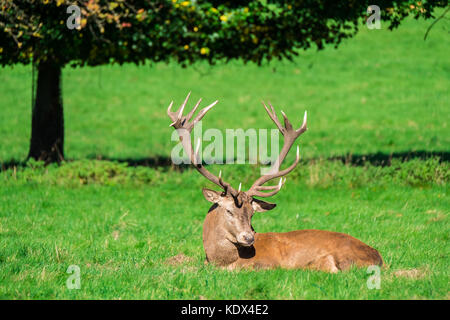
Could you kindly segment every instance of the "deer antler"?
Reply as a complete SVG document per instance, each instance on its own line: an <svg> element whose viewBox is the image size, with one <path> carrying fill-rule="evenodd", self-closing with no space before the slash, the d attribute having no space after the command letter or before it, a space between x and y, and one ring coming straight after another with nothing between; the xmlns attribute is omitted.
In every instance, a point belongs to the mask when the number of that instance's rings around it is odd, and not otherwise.
<svg viewBox="0 0 450 320"><path fill-rule="evenodd" d="M299 153L299 148L297 145L297 150L296 159L292 165L285 169L280 171L280 167L296 139L307 130L307 114L305 110L303 122L299 129L295 130L284 112L281 110L284 120L284 128L281 124L272 105L268 103L271 109L271 112L263 101L262 103L269 116L276 125L284 137L284 144L279 155L279 156L271 168L270 173L260 177L253 184L250 189L246 192L248 196L268 197L272 196L279 192L286 180L286 178L282 178L294 169L298 163L300 158ZM277 186L263 186L264 183L279 177L281 178ZM262 192L262 191L272 190L272 192Z"/></svg>
<svg viewBox="0 0 450 320"><path fill-rule="evenodd" d="M192 147L191 136L191 132L195 126L205 115L208 111L218 103L218 99L208 106L202 109L195 118L191 121L194 114L203 99L200 99L191 111L185 116L182 115L191 93L189 92L185 100L179 109L175 112L171 112L171 108L173 104L173 100L170 104L167 111L168 115L173 122L169 125L176 129L179 135L183 147L191 162L200 174L201 174L210 181L224 189L225 194L228 192L235 196L239 193L229 184L223 181L221 177L221 170L218 177L216 176L206 169L198 159L198 155L200 144L200 138L195 151Z"/></svg>

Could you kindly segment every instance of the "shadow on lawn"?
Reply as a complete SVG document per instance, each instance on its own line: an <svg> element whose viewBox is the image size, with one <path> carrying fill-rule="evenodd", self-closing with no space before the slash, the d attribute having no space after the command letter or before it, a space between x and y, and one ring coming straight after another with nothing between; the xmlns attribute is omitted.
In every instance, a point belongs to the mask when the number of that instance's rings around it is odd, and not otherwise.
<svg viewBox="0 0 450 320"><path fill-rule="evenodd" d="M370 163L375 166L390 166L393 159L397 159L403 162L413 159L419 159L423 160L435 158L439 158L440 162L446 162L450 161L450 152L418 151L410 151L406 152L400 152L388 154L379 152L374 154L361 155L357 154L348 154L343 156L339 156L326 158L315 158L305 159L305 162L309 162L315 160L330 160L341 161L345 164L356 166L362 166L366 163ZM184 168L188 165L175 166L169 157L160 157L136 159L122 159L102 157L95 159L114 161L121 163L125 162L130 166L137 167L135 166L158 167L171 167L171 166Z"/></svg>
<svg viewBox="0 0 450 320"><path fill-rule="evenodd" d="M417 151L397 152L388 154L379 152L377 153L365 155L353 154L349 154L344 156L332 157L327 158L327 160L339 160L346 164L357 166L361 166L368 162L369 163L375 166L382 166L382 167L391 165L392 160L396 159L405 162L414 159L419 159L424 160L436 158L439 158L440 162L449 162L450 158L450 152L442 151L424 151Z"/></svg>
<svg viewBox="0 0 450 320"><path fill-rule="evenodd" d="M393 159L397 159L403 162L413 159L419 159L423 160L435 158L439 158L440 162L449 162L450 158L450 152L442 151L424 151L419 151L396 152L388 154L379 152L378 153L362 155L356 154L349 154L342 156L338 156L326 158L316 158L306 159L305 162L308 162L318 160L330 160L341 161L345 164L356 166L361 166L367 163L377 166L390 166ZM132 158L112 158L100 156L93 156L86 159L110 161L121 163L126 163L132 167L137 167L141 166L146 167L154 167L167 168L172 167L181 170L188 168L188 165L173 165L171 159L168 157L163 157L159 156L148 158L130 159ZM25 161L10 160L12 161L0 162L0 172L16 167L23 167L27 165ZM73 161L72 158L66 161Z"/></svg>

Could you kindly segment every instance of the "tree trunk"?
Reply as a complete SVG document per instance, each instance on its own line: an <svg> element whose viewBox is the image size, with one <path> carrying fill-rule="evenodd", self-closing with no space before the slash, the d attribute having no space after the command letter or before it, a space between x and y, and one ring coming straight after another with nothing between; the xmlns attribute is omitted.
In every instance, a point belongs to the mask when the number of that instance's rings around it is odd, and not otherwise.
<svg viewBox="0 0 450 320"><path fill-rule="evenodd" d="M37 83L35 98L33 102L31 138L30 147L28 158L33 158L36 160L42 160L47 163L54 162L61 162L64 158L64 125L61 82L61 66L48 61L39 63L37 67L38 72Z"/></svg>

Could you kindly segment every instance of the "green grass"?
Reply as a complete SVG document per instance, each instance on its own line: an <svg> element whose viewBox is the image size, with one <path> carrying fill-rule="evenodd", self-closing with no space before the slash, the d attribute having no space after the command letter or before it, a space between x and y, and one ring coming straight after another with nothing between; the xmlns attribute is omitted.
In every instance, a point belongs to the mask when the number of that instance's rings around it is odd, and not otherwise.
<svg viewBox="0 0 450 320"><path fill-rule="evenodd" d="M220 102L205 118L204 128L274 128L260 103L261 99L270 100L279 111L284 110L293 122L300 123L305 109L309 112L309 132L302 137L302 156L307 157L342 155L348 153L358 154L385 153L424 150L429 151L447 151L450 144L450 131L448 124L450 73L448 32L439 23L431 32L426 42L422 39L429 22L408 20L397 31L379 30L369 30L363 27L357 37L347 41L337 50L330 48L318 53L313 50L301 53L295 63L279 62L260 67L250 64L246 66L238 62L212 67L201 64L185 69L176 65L134 66L64 69L63 79L66 137L65 155L71 159L100 156L113 159L140 158L170 155L171 145L168 141L172 132L165 111L172 98L178 106L192 89L191 107L200 96L204 99L204 105L219 98ZM0 161L21 160L26 157L29 143L31 114L31 66L0 69Z"/></svg>
<svg viewBox="0 0 450 320"><path fill-rule="evenodd" d="M336 274L299 270L243 271L229 272L205 265L201 234L203 219L210 205L202 198L200 190L206 183L196 172L127 167L102 161L85 161L66 164L59 168L35 166L1 173L0 205L0 297L22 299L51 298L164 299L235 299L424 299L448 298L449 268L449 252L448 195L449 165L430 160L425 162L416 160L405 164L395 162L392 167L354 167L327 161L305 163L289 178L285 189L272 200L279 206L269 213L257 214L252 223L258 232L281 231L308 228L326 229L348 233L377 248L384 258L386 266L381 272L381 290L369 290L366 285L369 275L364 268ZM66 289L68 265L78 265L81 270L81 290ZM242 175L242 167L234 166L226 171L232 176ZM186 259L172 265L167 259L182 253ZM417 173L413 179L402 179L413 172Z"/></svg>
<svg viewBox="0 0 450 320"><path fill-rule="evenodd" d="M396 31L362 29L356 38L347 41L337 50L303 52L294 64L279 61L263 67L234 63L212 67L200 64L186 70L174 65L106 67L64 70L64 92L67 158L76 159L59 166L44 166L34 162L0 171L0 298L15 299L131 299L202 299L449 299L449 164L435 159L400 162L393 159L391 166L353 166L322 159L350 154L370 155L420 151L427 152L449 152L450 132L448 125L448 89L450 82L447 31L438 23L424 43L423 36L429 23L409 20ZM308 110L309 129L301 139L302 163L289 175L285 188L272 200L278 204L275 210L254 216L253 224L257 232L282 231L311 228L345 232L378 249L387 264L381 272L381 290L368 290L366 283L370 275L363 268L337 274L301 270L225 271L204 264L202 241L202 222L210 205L202 198L201 187L210 186L196 171L165 168L129 167L124 163L86 159L140 159L169 156L173 146L166 109L172 98L179 104L191 89L192 101L203 96L205 104L219 98L221 102L205 117L203 128L274 128L258 101L266 98L299 124L304 110ZM31 68L19 66L0 70L0 163L25 160L29 142L31 114ZM225 178L235 186L242 182L245 190L259 173L257 166L221 166ZM81 270L81 290L70 290L66 288L67 267L77 264ZM178 264L169 259L179 254L185 255ZM218 172L220 166L212 166L211 171Z"/></svg>
<svg viewBox="0 0 450 320"><path fill-rule="evenodd" d="M192 170L180 172L169 169L134 168L103 161L78 161L65 164L60 167L29 163L29 167L10 169L0 173L0 297L20 299L64 298L147 299L203 298L214 299L236 298L243 299L448 299L449 255L448 193L449 165L435 160L416 160L405 163L395 162L389 167L364 166L355 167L329 161L305 162L289 178L285 189L274 200L279 205L273 212L256 215L252 224L258 232L277 231L310 228L333 230L348 233L377 248L387 263L381 274L381 290L369 290L366 285L369 276L364 268L333 275L320 272L299 270L247 271L229 272L205 265L201 238L202 222L210 204L202 199L200 188L208 184ZM81 290L68 290L65 284L68 277L66 270L72 264L81 268ZM227 173L235 185L237 177L243 177L244 187L258 174L240 166L229 166ZM182 253L187 259L174 266L166 260Z"/></svg>

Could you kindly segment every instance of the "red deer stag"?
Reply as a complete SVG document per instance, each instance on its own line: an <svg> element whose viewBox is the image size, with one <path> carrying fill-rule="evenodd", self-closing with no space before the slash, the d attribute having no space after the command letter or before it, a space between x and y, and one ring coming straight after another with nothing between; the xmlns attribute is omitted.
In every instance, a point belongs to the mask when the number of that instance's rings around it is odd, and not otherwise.
<svg viewBox="0 0 450 320"><path fill-rule="evenodd" d="M299 162L299 150L297 146L297 157L293 164L281 171L280 168L291 147L299 136L306 131L306 111L302 126L296 130L283 112L284 126L280 123L273 106L269 103L270 109L263 103L265 109L284 137L284 143L278 158L272 168L271 172L258 178L248 191L237 190L221 179L221 172L217 176L208 171L198 159L199 143L195 152L192 147L191 132L195 125L218 101L201 110L197 116L191 121L194 114L200 103L201 99L187 115L183 117L183 111L189 99L190 92L177 112L171 112L172 102L167 111L173 126L178 132L184 149L194 167L207 179L221 188L222 192L207 189L203 189L204 198L213 203L205 219L203 230L203 241L207 261L216 265L230 269L241 268L305 268L333 272L347 269L354 265L359 266L382 265L383 261L378 251L355 238L343 233L319 230L300 230L282 233L255 233L251 221L254 212L264 212L272 209L277 205L254 198L272 196L279 192L285 181L283 177L293 170ZM264 184L276 178L280 178L279 183L273 186L264 186Z"/></svg>

